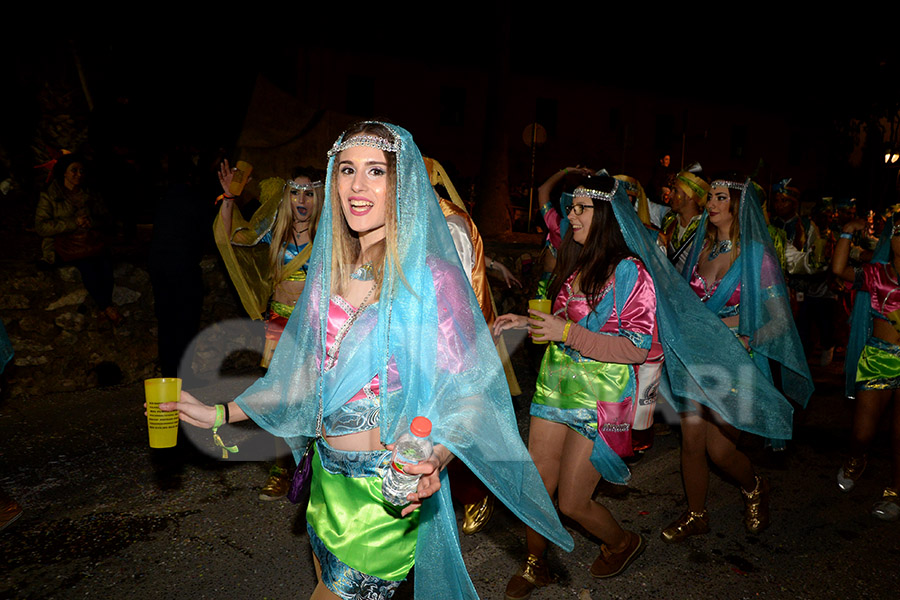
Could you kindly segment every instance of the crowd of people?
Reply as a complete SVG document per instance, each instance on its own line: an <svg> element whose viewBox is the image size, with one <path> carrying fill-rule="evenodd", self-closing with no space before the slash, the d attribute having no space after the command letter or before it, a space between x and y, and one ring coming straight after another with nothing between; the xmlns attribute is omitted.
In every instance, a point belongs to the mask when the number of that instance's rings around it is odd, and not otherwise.
<svg viewBox="0 0 900 600"><path fill-rule="evenodd" d="M786 179L767 193L752 179L731 171L708 177L698 163L653 181L650 196L636 178L580 166L559 169L537 191L548 234L541 278L534 296L549 301L550 310L497 316L486 274L494 270L507 285L522 285L504 264L487 258L477 229L438 161L422 157L410 133L393 124L367 121L354 124L333 143L325 173L304 167L260 183L261 206L247 222L235 208L235 169L225 161L219 172L221 208L214 227L217 244L249 317L266 320L265 375L237 398L210 406L184 391L180 402L162 405L193 426L212 428L250 418L286 445L310 489L306 518L318 582L312 598L390 598L414 565L417 598L477 597L460 554L453 499L463 504L463 533L476 533L490 518L496 498L526 524L525 559L505 588L508 600L522 599L554 580L545 558L550 543L570 551L574 544L556 509L602 542L589 572L597 579L621 575L647 547L640 533L623 528L609 509L593 499L599 479L627 485L633 459L652 448L656 404L666 402L680 414L681 460L686 509L659 533L664 541L676 544L712 529L706 502L711 462L738 487L746 531L758 535L770 525L769 483L737 444L742 432L759 436L776 453L792 439L794 410L805 407L813 388L807 357L827 366L842 345L842 311L854 293L853 322L846 351L847 393L857 401L848 459L836 472L839 489L850 491L867 466L867 454L883 414L893 406L893 474L871 514L886 521L900 518L900 412L893 391L900 387L900 294L900 228L892 219L856 220L833 203L801 216L801 192ZM431 419L434 453L406 472L422 476L406 507L393 509L382 497L381 482L395 442L417 415ZM502 337L508 329L527 329L534 341L546 343L532 400L527 448L517 426L510 396L520 393ZM76 177L65 173L37 216L47 250L66 248L59 236L90 227L89 200L80 196ZM282 461L274 466L259 498L276 499L288 493L293 465ZM48 226L47 211L59 213L57 228Z"/></svg>

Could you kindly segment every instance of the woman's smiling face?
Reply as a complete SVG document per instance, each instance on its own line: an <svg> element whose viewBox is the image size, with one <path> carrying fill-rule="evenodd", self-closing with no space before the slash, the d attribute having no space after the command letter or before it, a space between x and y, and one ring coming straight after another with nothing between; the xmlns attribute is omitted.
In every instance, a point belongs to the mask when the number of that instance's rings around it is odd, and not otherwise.
<svg viewBox="0 0 900 600"><path fill-rule="evenodd" d="M568 215L568 219L573 232L573 240L578 243L583 245L589 234L594 212L593 205L593 201L590 197L580 196L573 197L573 204ZM581 214L576 213L581 212Z"/></svg>
<svg viewBox="0 0 900 600"><path fill-rule="evenodd" d="M353 146L342 151L338 159L338 192L344 217L350 229L360 234L377 233L381 231L380 237L384 237L384 232L388 182L387 162L383 151L369 146Z"/></svg>

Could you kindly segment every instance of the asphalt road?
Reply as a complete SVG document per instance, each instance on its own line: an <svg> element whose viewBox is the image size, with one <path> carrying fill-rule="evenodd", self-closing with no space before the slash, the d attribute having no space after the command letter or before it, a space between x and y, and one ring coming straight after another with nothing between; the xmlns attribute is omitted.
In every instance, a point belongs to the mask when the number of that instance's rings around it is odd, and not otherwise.
<svg viewBox="0 0 900 600"><path fill-rule="evenodd" d="M219 461L212 452L209 434L183 425L178 449L152 452L147 446L142 386L132 385L112 389L7 400L0 407L0 487L26 508L21 518L0 534L0 598L86 598L179 599L308 598L315 580L302 509L285 501L261 502L256 497L268 469L262 458L272 441L257 438L253 427L222 429L223 438L241 443L241 460ZM587 572L599 549L572 526L576 547L571 554L554 549L549 559L561 582L535 592L532 598L698 598L897 598L900 587L900 522L885 523L870 517L869 510L889 475L889 442L885 431L879 437L865 475L851 494L839 493L835 481L851 418L851 404L839 395L840 376L817 368L817 391L806 411L797 414L795 439L785 454L774 460L753 437L746 440L746 449L772 483L773 527L757 536L744 533L740 517L741 501L738 488L713 474L708 503L712 532L677 546L663 544L658 532L683 511L677 428L670 435L657 438L654 448L635 466L629 488L607 488L599 498L627 528L641 532L648 544L645 554L622 576L597 583ZM484 532L461 540L470 575L482 598L499 598L523 556L524 530L508 510L500 507ZM514 401L524 435L534 374L523 351L515 357L525 394ZM209 402L230 398L248 384L246 378L228 377L195 391ZM410 584L397 597L412 598Z"/></svg>

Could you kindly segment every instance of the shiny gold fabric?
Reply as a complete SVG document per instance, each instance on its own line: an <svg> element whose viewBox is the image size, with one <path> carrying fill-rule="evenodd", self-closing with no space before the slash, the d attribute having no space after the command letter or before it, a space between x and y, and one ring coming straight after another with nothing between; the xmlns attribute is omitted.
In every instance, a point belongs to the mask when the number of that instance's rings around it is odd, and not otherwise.
<svg viewBox="0 0 900 600"><path fill-rule="evenodd" d="M270 232L282 202L284 182L281 178L270 178L260 183L262 204L248 223L235 207L232 211L232 232L225 232L220 211L213 225L216 244L247 314L253 319L262 319L275 288L281 281L288 280L307 262L311 254L312 244L307 244L305 248L281 270L280 280L273 281L269 265L269 245L260 243L265 234Z"/></svg>

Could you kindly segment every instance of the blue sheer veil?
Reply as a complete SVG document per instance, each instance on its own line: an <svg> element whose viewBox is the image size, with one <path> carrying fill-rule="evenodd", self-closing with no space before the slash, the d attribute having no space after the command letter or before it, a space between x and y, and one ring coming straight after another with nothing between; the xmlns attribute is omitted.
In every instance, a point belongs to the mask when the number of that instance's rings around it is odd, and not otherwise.
<svg viewBox="0 0 900 600"><path fill-rule="evenodd" d="M326 373L323 369L331 278L332 235L317 235L309 264L306 287L293 312L266 374L236 400L251 418L273 434L285 438L297 458L304 452L308 438L316 437L322 417L336 410L377 374L380 378L380 429L382 442L393 442L417 414L433 420L432 440L445 446L462 461L525 523L563 549L572 550L574 542L562 525L518 431L504 372L476 299L460 263L420 153L407 130L385 123L397 142L396 215L397 262L387 261L379 301L362 312L342 343L337 365ZM420 598L477 598L462 560L446 471L441 473L441 490L422 504L416 554L416 595ZM332 217L336 156L329 158L325 201L318 231L334 232Z"/></svg>
<svg viewBox="0 0 900 600"><path fill-rule="evenodd" d="M773 386L768 368L762 370L731 331L717 316L701 303L684 278L678 274L656 243L655 235L642 226L631 205L614 202L615 212L628 245L640 257L652 276L657 293L657 321L665 358L665 376L662 382L664 395L679 412L693 411L696 403L712 408L727 422L741 430L771 438L791 439L793 405ZM783 278L752 186L745 186L740 209L742 250L739 260L741 271L741 333L750 337L751 348L762 358L772 357L783 365L785 389L789 396L804 406L812 390L812 383L787 302ZM707 220L703 215L685 271L690 273L699 256ZM761 289L760 281L768 284Z"/></svg>
<svg viewBox="0 0 900 600"><path fill-rule="evenodd" d="M856 380L857 366L863 349L873 330L873 318L871 308L871 294L865 291L857 290L850 318L850 331L845 358L845 396L855 399L856 393ZM876 246L870 263L887 263L890 259L891 240L895 216L891 216L887 221Z"/></svg>

